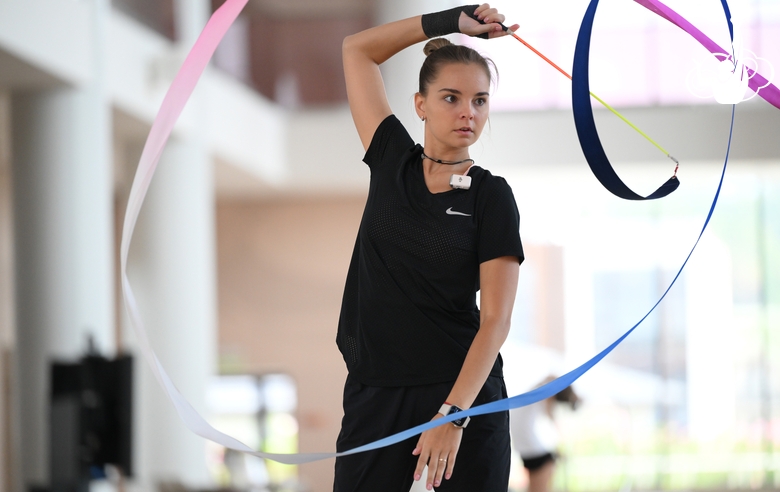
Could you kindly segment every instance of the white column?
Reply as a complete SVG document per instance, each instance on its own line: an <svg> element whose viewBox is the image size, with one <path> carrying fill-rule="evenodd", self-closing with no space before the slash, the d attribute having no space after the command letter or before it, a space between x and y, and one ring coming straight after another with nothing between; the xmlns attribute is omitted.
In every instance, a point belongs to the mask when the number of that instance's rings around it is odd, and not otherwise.
<svg viewBox="0 0 780 492"><path fill-rule="evenodd" d="M12 105L14 201L18 362L22 440L21 455L23 482L48 482L48 431L49 363L53 358L76 359L85 351L87 334L93 335L100 351L112 355L114 350L113 241L113 196L112 167L109 153L111 134L110 112L98 89L70 89L14 96Z"/></svg>
<svg viewBox="0 0 780 492"><path fill-rule="evenodd" d="M202 0L175 0L176 26L177 43L184 52L189 51L208 20L210 15L210 10L211 2Z"/></svg>
<svg viewBox="0 0 780 492"><path fill-rule="evenodd" d="M162 364L182 394L204 415L205 387L216 368L216 310L215 201L212 163L203 145L201 110L196 97L188 103L188 111L196 115L186 128L179 128L166 147L140 215L129 258L129 273L152 345ZM160 481L179 482L192 487L202 487L210 483L206 459L206 442L186 428L143 360L138 360L138 367L135 458L136 470L135 489L152 490ZM176 4L179 50L184 54L189 50L208 19L208 1L179 0Z"/></svg>
<svg viewBox="0 0 780 492"><path fill-rule="evenodd" d="M414 95L418 90L419 70L425 58L422 50L425 43L420 43L404 50L383 64L381 68L390 105L394 113L401 121L416 141L422 142L423 132L423 127L414 110ZM381 24L419 15L451 8L463 4L452 0L381 0L377 7L377 23Z"/></svg>
<svg viewBox="0 0 780 492"><path fill-rule="evenodd" d="M114 297L113 192L111 149L111 113L105 99L102 66L105 44L103 28L108 0L92 0L93 30L92 58L93 77L81 87L13 95L11 109L12 133L12 171L14 202L17 364L16 368L21 442L21 487L31 483L47 483L49 472L48 439L49 363L54 358L74 360L85 352L87 335L92 335L100 352L114 355Z"/></svg>
<svg viewBox="0 0 780 492"><path fill-rule="evenodd" d="M10 163L10 101L8 93L0 90L0 478L0 492L11 492L12 483L16 470L13 464L16 453L11 450L16 441L12 434L13 424L9 425L11 417L9 391L10 393L9 377L10 361L14 344L14 332L13 269L13 242Z"/></svg>

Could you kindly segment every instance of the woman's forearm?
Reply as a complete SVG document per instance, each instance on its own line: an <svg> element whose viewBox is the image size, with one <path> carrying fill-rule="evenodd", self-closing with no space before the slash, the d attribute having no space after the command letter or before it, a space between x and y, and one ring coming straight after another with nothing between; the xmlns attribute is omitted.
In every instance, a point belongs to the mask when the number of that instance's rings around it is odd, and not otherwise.
<svg viewBox="0 0 780 492"><path fill-rule="evenodd" d="M374 27L346 37L343 43L343 49L344 57L360 57L370 61L377 65L381 64L397 53L406 48L427 39L421 24L421 15Z"/></svg>
<svg viewBox="0 0 780 492"><path fill-rule="evenodd" d="M469 349L458 377L446 401L465 409L471 406L482 388L494 365L500 349L508 335L511 323L512 308L514 304L519 271L519 263L516 257L508 256L498 258L482 263L480 267L481 291L480 327Z"/></svg>
<svg viewBox="0 0 780 492"><path fill-rule="evenodd" d="M501 347L508 336L510 325L509 320L497 319L485 319L482 324L470 347L458 377L446 401L464 409L471 407L490 373L498 356Z"/></svg>

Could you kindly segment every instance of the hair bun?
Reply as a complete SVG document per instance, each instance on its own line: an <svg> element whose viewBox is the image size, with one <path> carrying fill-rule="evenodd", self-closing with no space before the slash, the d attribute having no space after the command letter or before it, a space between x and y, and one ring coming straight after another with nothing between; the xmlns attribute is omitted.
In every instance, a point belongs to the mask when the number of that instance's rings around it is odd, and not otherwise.
<svg viewBox="0 0 780 492"><path fill-rule="evenodd" d="M444 38L435 38L428 41L424 47L423 51L426 57L431 55L435 51L443 47L448 46L454 46L448 39Z"/></svg>

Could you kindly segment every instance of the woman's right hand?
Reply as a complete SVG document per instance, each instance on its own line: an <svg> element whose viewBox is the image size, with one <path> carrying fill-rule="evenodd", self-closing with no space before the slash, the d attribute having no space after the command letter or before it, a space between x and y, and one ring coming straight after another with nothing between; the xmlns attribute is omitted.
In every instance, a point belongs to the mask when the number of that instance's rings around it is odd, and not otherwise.
<svg viewBox="0 0 780 492"><path fill-rule="evenodd" d="M476 36L487 33L490 39L507 35L500 24L505 21L505 16L498 12L497 8L492 8L487 4L482 4L475 10L474 15L480 20L476 20L461 12L458 25L461 33L471 36ZM512 31L518 30L520 25L516 24L508 28Z"/></svg>

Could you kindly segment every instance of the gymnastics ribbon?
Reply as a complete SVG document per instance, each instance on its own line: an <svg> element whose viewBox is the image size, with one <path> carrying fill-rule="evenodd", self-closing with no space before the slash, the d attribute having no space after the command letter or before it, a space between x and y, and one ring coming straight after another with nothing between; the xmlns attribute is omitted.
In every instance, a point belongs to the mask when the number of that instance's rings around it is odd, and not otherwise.
<svg viewBox="0 0 780 492"><path fill-rule="evenodd" d="M139 213L163 150L175 124L219 42L249 0L227 0L211 17L173 81L163 100L144 147L133 182L125 215L120 253L123 295L131 327L137 335L141 352L149 364L155 377L172 402L178 414L187 428L198 435L230 449L287 464L299 464L377 449L403 441L435 427L465 417L505 411L534 403L555 395L570 385L612 351L650 315L665 297L679 277L699 242L713 214L722 186L729 157L734 121L734 106L732 110L731 127L725 161L716 193L701 231L686 259L667 289L646 315L617 340L585 363L562 376L534 390L509 398L474 407L464 411L428 422L402 432L353 449L338 453L317 453L283 454L259 452L254 450L232 437L217 430L206 421L180 393L164 369L151 347L127 274L127 261L130 244Z"/></svg>

